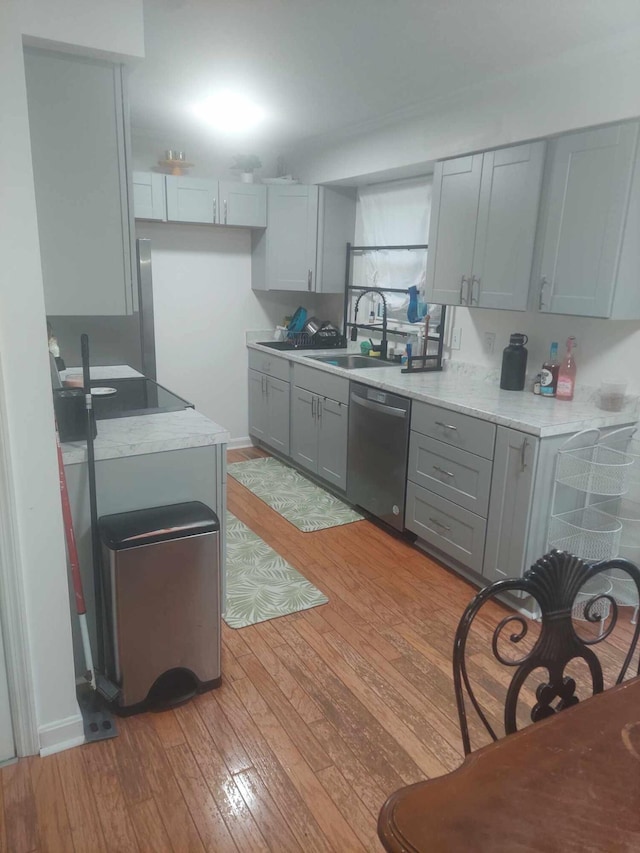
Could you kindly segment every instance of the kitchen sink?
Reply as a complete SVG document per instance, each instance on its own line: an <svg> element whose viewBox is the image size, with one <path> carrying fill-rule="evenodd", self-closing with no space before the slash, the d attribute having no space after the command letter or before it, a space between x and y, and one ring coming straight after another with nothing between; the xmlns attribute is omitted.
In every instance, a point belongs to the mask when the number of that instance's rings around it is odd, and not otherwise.
<svg viewBox="0 0 640 853"><path fill-rule="evenodd" d="M350 355L331 355L318 357L316 356L306 356L309 358L313 358L315 361L340 367L348 370L390 366L390 362L382 361L378 358L374 357L349 354Z"/></svg>

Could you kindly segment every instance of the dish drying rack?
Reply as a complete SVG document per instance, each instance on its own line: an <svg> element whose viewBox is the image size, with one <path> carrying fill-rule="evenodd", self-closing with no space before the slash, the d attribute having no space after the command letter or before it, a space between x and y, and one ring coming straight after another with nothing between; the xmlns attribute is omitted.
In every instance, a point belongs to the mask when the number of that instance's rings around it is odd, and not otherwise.
<svg viewBox="0 0 640 853"><path fill-rule="evenodd" d="M622 556L637 565L640 558L640 441L633 438L636 427L626 427L604 435L598 429L582 431L565 442L557 454L547 546L569 552L585 560L594 562ZM637 621L639 605L636 586L622 570L613 570L605 575L601 575L591 588L582 590L577 596L573 612L573 617L585 621L584 608L587 601L595 596L611 595L617 604L634 607L633 624ZM602 598L592 607L592 612L600 616L602 630L610 609L609 599Z"/></svg>
<svg viewBox="0 0 640 853"><path fill-rule="evenodd" d="M343 315L344 319L343 328L344 339L349 340L349 330L353 328L378 332L382 331L382 322L366 323L358 323L350 319L351 302L354 293L365 292L374 289L384 293L409 294L409 288L377 287L354 285L352 281L354 256L370 252L391 251L426 251L429 244L355 246L347 242L345 284ZM414 353L407 360L406 368L401 373L413 373L435 371L442 371L442 366L446 313L446 306L442 304L438 334L431 332L425 338L425 351L421 354ZM417 332L394 328L387 326L387 335L408 338ZM429 342L436 343L436 352L428 354ZM413 325L416 331L424 322L424 316Z"/></svg>

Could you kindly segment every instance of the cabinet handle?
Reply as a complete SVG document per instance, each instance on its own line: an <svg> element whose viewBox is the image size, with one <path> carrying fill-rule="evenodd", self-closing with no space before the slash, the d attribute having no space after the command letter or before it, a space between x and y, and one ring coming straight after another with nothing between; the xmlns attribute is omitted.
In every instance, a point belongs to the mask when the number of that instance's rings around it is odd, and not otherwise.
<svg viewBox="0 0 640 853"><path fill-rule="evenodd" d="M459 292L460 305L469 304L469 280L467 276L463 275L461 279L460 286L460 294ZM465 284L467 285L467 292L466 303L464 300L463 292Z"/></svg>
<svg viewBox="0 0 640 853"><path fill-rule="evenodd" d="M227 222L227 214L228 208L227 201L225 198L224 203L224 223L226 226Z"/></svg>
<svg viewBox="0 0 640 853"><path fill-rule="evenodd" d="M312 287L312 278L313 274L311 269L309 269L308 272L308 291L311 291Z"/></svg>
<svg viewBox="0 0 640 853"><path fill-rule="evenodd" d="M451 527L445 524L439 520L435 518L431 517L429 517L429 521L430 521L446 531L451 531Z"/></svg>
<svg viewBox="0 0 640 853"><path fill-rule="evenodd" d="M435 421L435 424L449 430L456 431L457 431L457 427L453 425L447 424L443 422L439 421Z"/></svg>
<svg viewBox="0 0 640 853"><path fill-rule="evenodd" d="M520 473L524 473L526 466L526 449L528 445L528 439L525 437L522 443L520 454L521 458L521 464Z"/></svg>
<svg viewBox="0 0 640 853"><path fill-rule="evenodd" d="M321 420L322 418L322 402L319 397L317 401L317 405L318 419Z"/></svg>
<svg viewBox="0 0 640 853"><path fill-rule="evenodd" d="M213 199L213 223L217 225L217 199Z"/></svg>
<svg viewBox="0 0 640 853"><path fill-rule="evenodd" d="M315 420L316 414L316 407L317 399L316 397L312 397L311 404L311 408L312 418L314 418Z"/></svg>
<svg viewBox="0 0 640 853"><path fill-rule="evenodd" d="M544 294L545 288L547 284L547 280L546 276L542 276L540 281L539 300L539 310L543 310L545 306L544 305Z"/></svg>
<svg viewBox="0 0 640 853"><path fill-rule="evenodd" d="M454 476L455 475L451 472L447 471L439 466L437 465L433 465L433 469L447 476L448 477L453 478Z"/></svg>
<svg viewBox="0 0 640 853"><path fill-rule="evenodd" d="M261 388L263 395L265 392L265 380L267 378L263 375L262 374L261 381Z"/></svg>
<svg viewBox="0 0 640 853"><path fill-rule="evenodd" d="M479 299L481 279L475 275L471 277L470 292L470 304L473 305L474 303L474 284L478 284L478 293L475 299L475 304L479 306Z"/></svg>

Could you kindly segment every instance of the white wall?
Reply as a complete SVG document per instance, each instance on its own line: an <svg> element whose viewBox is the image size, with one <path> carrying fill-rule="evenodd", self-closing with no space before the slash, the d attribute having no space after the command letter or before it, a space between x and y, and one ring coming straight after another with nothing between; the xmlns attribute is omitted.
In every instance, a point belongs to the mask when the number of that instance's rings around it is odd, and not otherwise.
<svg viewBox="0 0 640 853"><path fill-rule="evenodd" d="M28 630L38 728L43 746L82 735L82 728L75 697L65 551L61 516L43 292L29 136L25 80L17 3L11 0L0 4L0 134L5 155L0 159L0 184L3 193L0 208L0 255L4 264L0 294L0 343L13 479L13 503L17 525L19 565L23 578L26 598Z"/></svg>
<svg viewBox="0 0 640 853"><path fill-rule="evenodd" d="M245 341L245 330L273 329L286 315L290 315L301 304L310 309L321 311L323 317L338 319L336 314L327 313L331 301L303 293L255 293L251 288L251 238L249 229L216 228L205 226L137 222L137 236L151 238L157 368L158 381L195 404L196 408L208 417L229 429L233 439L246 439L248 435L247 410L247 351Z"/></svg>
<svg viewBox="0 0 640 853"><path fill-rule="evenodd" d="M564 355L566 338L574 334L577 340L576 360L578 367L578 383L596 387L605 378L628 382L630 392L640 395L640 373L638 369L638 360L640 356L640 321L623 321L565 316L542 316L534 311L524 312L459 308L448 308L451 314L448 326L462 329L461 350L447 353L453 359L490 367L500 368L503 348L509 343L509 333L523 332L529 335L527 372L535 374L548 356L550 343L557 340L560 355ZM484 347L485 332L496 332L495 352L491 355L487 354Z"/></svg>
<svg viewBox="0 0 640 853"><path fill-rule="evenodd" d="M121 61L144 58L143 0L20 0L20 25L26 42Z"/></svg>
<svg viewBox="0 0 640 853"><path fill-rule="evenodd" d="M256 178L275 176L278 152L271 148L261 147L245 151L246 146L239 146L237 142L232 142L210 138L205 127L201 133L189 133L182 127L177 127L163 136L155 131L151 132L135 126L132 130L133 168L137 170L148 171L155 168L167 149L184 151L188 161L194 164L188 171L189 176L227 180L239 180L238 174L231 171L230 167L235 155L239 153L256 153L262 161L262 167L256 171Z"/></svg>
<svg viewBox="0 0 640 853"><path fill-rule="evenodd" d="M353 135L338 142L324 142L321 146L304 143L288 154L297 175L313 183L347 181L361 176L428 163L434 160L553 134L570 129L599 124L640 115L640 44L637 33L631 33L629 37L597 48L582 49L553 62L461 91L455 96L428 104L414 110L412 116L396 116L381 129Z"/></svg>

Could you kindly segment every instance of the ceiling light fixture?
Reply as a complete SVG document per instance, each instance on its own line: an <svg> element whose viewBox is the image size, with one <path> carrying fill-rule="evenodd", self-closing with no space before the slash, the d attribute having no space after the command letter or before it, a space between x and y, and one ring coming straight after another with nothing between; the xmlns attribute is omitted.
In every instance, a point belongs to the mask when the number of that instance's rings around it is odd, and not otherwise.
<svg viewBox="0 0 640 853"><path fill-rule="evenodd" d="M193 111L196 116L212 127L222 132L233 134L245 132L253 129L263 121L266 115L264 110L244 95L230 91L224 91L207 98L203 101L193 106Z"/></svg>

